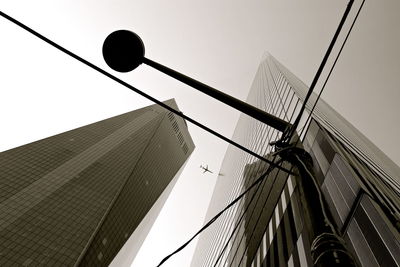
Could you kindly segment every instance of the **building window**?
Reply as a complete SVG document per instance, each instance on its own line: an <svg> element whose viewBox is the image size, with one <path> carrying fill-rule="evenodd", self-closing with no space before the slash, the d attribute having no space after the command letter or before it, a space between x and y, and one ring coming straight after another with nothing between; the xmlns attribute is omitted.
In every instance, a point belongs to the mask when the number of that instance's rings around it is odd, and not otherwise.
<svg viewBox="0 0 400 267"><path fill-rule="evenodd" d="M26 259L22 265L24 266L28 266L34 261L32 259L28 258L27 261Z"/></svg>

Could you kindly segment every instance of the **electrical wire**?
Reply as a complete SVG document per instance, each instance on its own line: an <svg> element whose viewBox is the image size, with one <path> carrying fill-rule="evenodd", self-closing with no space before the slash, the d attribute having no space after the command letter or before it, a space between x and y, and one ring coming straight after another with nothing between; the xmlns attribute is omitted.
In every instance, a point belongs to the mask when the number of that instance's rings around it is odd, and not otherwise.
<svg viewBox="0 0 400 267"><path fill-rule="evenodd" d="M263 157L228 138L222 135L208 127L185 115L181 112L170 107L162 102L138 89L131 85L125 82L108 72L95 65L63 47L22 23L1 11L0 12L0 16L1 16L34 35L35 36L57 49L66 54L113 80L155 103L161 106L171 112L183 118L202 129L206 131L236 147L252 155L257 158L270 164L274 164L273 162L268 160ZM276 167L290 174L294 174L292 172L278 165L274 167Z"/></svg>
<svg viewBox="0 0 400 267"><path fill-rule="evenodd" d="M172 256L180 251L184 248L197 236L206 229L213 223L227 210L231 207L250 191L251 189L263 181L275 167L275 166L270 165L270 168L263 174L250 186L242 193L230 203L222 210L205 224L202 228L187 241L180 247L170 254L163 259L157 266L158 267L162 265L164 263ZM275 164L278 164L282 161L280 160Z"/></svg>
<svg viewBox="0 0 400 267"><path fill-rule="evenodd" d="M336 57L334 63L333 63L329 72L319 93L314 103L312 108L309 113L308 117L305 123L300 135L301 136L303 132L306 127L305 126L309 121L318 102L321 96L322 92L323 92L330 77L333 71L345 45L352 30L358 17L365 2L365 0L363 0L352 23L346 36Z"/></svg>
<svg viewBox="0 0 400 267"><path fill-rule="evenodd" d="M345 22L349 13L354 2L354 0L350 0L343 15L341 20L335 33L331 41L322 61L316 73L312 82L305 98L302 106L296 119L288 133L285 137L288 140L290 140L299 124L301 118L306 106L306 104L312 93L326 64L331 52Z"/></svg>
<svg viewBox="0 0 400 267"><path fill-rule="evenodd" d="M347 34L333 63L328 74L320 91L310 111L304 126L301 130L300 137L306 128L306 126L309 121L320 98L333 71L341 54L351 32L360 13L366 0L363 0L355 16ZM295 155L297 159L301 164L311 178L318 192L319 200L321 204L322 210L325 220L328 224L334 234L339 237L337 230L330 221L326 213L326 208L323 199L322 193L317 183L315 178L306 167L303 161L296 155ZM303 106L306 103L304 102Z"/></svg>
<svg viewBox="0 0 400 267"><path fill-rule="evenodd" d="M249 209L252 202L257 194L258 190L260 189L261 183L259 183L256 189L247 205L239 219L234 228L231 234L228 239L225 243L224 247L221 251L214 264L214 267L216 267L218 263L225 251L228 246L229 243L239 226L242 224L242 221L248 210ZM273 185L275 181L277 176L275 176L273 181L272 183ZM252 211L250 216L254 213L255 209L255 207ZM260 195L258 195L257 202L255 203L259 203L258 202ZM235 242L237 235L236 234L234 241L232 242ZM262 190L264 187L265 183L264 183L262 187ZM271 188L268 194L271 192L272 188L271 186ZM271 165L268 167L271 168ZM262 181L264 182L267 180Z"/></svg>
<svg viewBox="0 0 400 267"><path fill-rule="evenodd" d="M307 125L320 98L322 93L325 88L328 81L333 71L345 45L351 32L360 13L365 2L365 0L363 0L360 6L345 38L336 57L334 62L331 67L329 72L319 93L308 116L300 135L301 135L306 128L305 126ZM330 221L326 213L326 208L324 204L323 199L322 193L314 177L306 167L305 165L297 155L295 155L298 160L309 175L311 177L319 196L319 200L321 204L323 214L326 221L334 234L338 236L336 229ZM305 106L307 97L303 103L303 106ZM296 120L301 116L300 112Z"/></svg>
<svg viewBox="0 0 400 267"><path fill-rule="evenodd" d="M263 143L255 141L263 138L264 134L268 135L268 134L272 127L270 127L264 124L261 124L261 129L255 129L248 131L255 144L257 145L253 148L257 151L263 147ZM247 173L257 173L263 170L263 165L259 164L256 162L252 162L249 169L248 168ZM229 236L221 253L218 257L221 257L223 254L229 241L235 233L240 222L234 227L231 233L231 236ZM256 195L261 185L264 186L265 179L264 182L259 184L256 189L251 198L250 203L251 203L253 199ZM226 238L225 236L220 238L225 239L220 241L218 246L213 250L217 251L219 248L219 246L225 242ZM251 162L251 158L247 157L243 162ZM253 182L257 177L251 177L249 183ZM262 154L267 154L267 147L266 147ZM249 207L250 204L245 207L246 212ZM245 214L245 211L239 220L241 220ZM255 132L258 134L251 134ZM275 161L276 157L272 160ZM245 169L241 172L244 173ZM217 264L218 260L214 263ZM260 99L258 95L257 99ZM262 136L258 136L259 133ZM226 221L222 222L225 223ZM239 180L241 179L236 179Z"/></svg>

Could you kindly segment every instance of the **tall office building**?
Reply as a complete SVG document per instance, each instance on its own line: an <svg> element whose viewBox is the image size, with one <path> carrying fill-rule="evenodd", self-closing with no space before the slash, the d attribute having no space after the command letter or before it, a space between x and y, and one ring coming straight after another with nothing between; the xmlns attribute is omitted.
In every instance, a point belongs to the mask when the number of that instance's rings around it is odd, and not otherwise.
<svg viewBox="0 0 400 267"><path fill-rule="evenodd" d="M361 266L400 266L400 260L400 215L400 168L394 163L362 134L320 98L318 103L310 119L306 120L316 98L314 94L306 107L306 113L303 117L297 130L304 149L312 156L314 176L320 187L328 208L327 213L345 244L355 263ZM200 236L192 262L192 267L218 266L313 266L312 244L315 232L308 215L310 208L304 200L304 188L299 177L274 169L262 183L254 188L237 204L226 212ZM307 91L308 87L270 55L266 55L261 62L250 91L247 102L292 123L297 116ZM242 192L268 169L267 164L229 145L224 159L207 214L206 221L210 219ZM259 154L273 160L271 142L279 139L281 135L278 131L246 116L241 115L232 138ZM285 162L283 166L291 166Z"/></svg>
<svg viewBox="0 0 400 267"><path fill-rule="evenodd" d="M156 105L147 107L82 127L0 153L0 266L107 266L132 234L136 237L136 249L138 249L177 179L177 175L194 148L193 143L184 120ZM167 100L166 104L176 108L175 100Z"/></svg>

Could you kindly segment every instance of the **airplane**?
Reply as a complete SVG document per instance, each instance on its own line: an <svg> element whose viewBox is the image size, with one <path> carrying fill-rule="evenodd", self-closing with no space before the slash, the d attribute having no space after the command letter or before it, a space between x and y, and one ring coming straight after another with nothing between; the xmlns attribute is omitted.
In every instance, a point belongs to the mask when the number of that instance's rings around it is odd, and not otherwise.
<svg viewBox="0 0 400 267"><path fill-rule="evenodd" d="M205 166L207 167L205 167L201 165L200 164L200 168L204 170L203 173L204 174L206 172L214 173L208 169L208 165Z"/></svg>

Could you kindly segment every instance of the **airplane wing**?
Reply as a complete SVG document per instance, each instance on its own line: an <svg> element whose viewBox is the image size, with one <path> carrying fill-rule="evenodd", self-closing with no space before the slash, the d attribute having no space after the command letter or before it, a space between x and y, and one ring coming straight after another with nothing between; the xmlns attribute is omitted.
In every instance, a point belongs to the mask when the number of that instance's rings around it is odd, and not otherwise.
<svg viewBox="0 0 400 267"><path fill-rule="evenodd" d="M204 169L203 173L204 173L208 170Z"/></svg>

